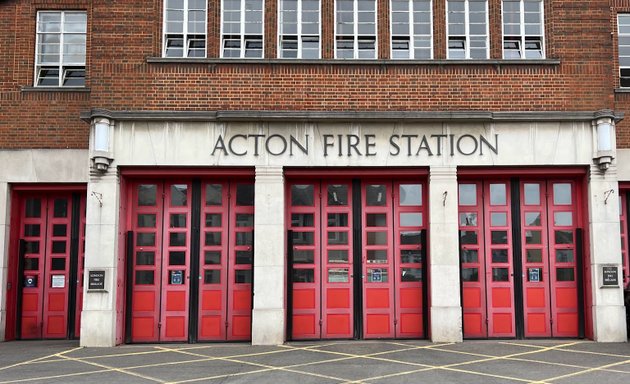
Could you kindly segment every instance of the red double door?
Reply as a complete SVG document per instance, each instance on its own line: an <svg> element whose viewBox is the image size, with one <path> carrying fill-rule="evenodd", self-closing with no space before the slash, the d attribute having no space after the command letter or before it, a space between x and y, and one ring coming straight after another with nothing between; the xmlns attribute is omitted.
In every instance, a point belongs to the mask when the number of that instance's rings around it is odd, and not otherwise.
<svg viewBox="0 0 630 384"><path fill-rule="evenodd" d="M289 285L290 309L289 330L291 339L376 338L420 338L425 336L426 315L424 290L425 270L425 213L426 201L423 195L424 184L417 181L387 180L376 179L359 181L301 180L288 183L287 219L289 232Z"/></svg>
<svg viewBox="0 0 630 384"><path fill-rule="evenodd" d="M7 339L56 339L75 338L79 336L82 304L85 219L85 191L25 191L15 189L14 208L10 268L8 279L8 313Z"/></svg>
<svg viewBox="0 0 630 384"><path fill-rule="evenodd" d="M580 267L581 250L580 237L581 215L579 211L580 191L576 182L571 180L491 180L487 181L461 181L459 185L459 207L460 247L464 338L521 337L579 337L581 309L579 281L582 271Z"/></svg>
<svg viewBox="0 0 630 384"><path fill-rule="evenodd" d="M249 181L213 180L189 180L145 181L129 183L128 198L130 204L127 225L132 230L128 233L127 342L144 342L246 340L251 339L251 320L253 269L254 184Z"/></svg>

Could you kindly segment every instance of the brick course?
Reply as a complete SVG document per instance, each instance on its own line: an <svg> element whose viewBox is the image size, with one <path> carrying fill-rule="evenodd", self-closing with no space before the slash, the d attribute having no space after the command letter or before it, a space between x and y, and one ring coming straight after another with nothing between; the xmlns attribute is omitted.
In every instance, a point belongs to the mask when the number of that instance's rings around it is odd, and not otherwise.
<svg viewBox="0 0 630 384"><path fill-rule="evenodd" d="M79 112L95 108L115 110L156 110L197 111L228 110L366 111L592 111L610 108L621 112L630 110L630 95L613 93L618 84L616 63L616 11L630 11L630 1L593 0L585 2L570 0L545 0L545 35L547 58L560 60L560 64L465 64L423 63L407 64L385 61L363 64L319 62L309 63L280 63L264 59L245 63L226 60L201 63L187 62L148 62L146 58L161 57L163 0L119 0L99 1L0 1L0 148L87 148L89 126L79 119ZM44 9L84 9L88 12L87 87L91 92L61 92L41 90L21 90L33 84L36 11ZM434 59L446 58L445 0L433 0L434 40ZM218 58L220 49L220 0L208 0L208 58ZM333 0L322 0L322 51L324 59L332 59L334 53ZM265 20L265 56L275 58L277 54L277 0L267 0ZM491 59L501 59L501 0L489 0ZM379 59L389 58L389 0L378 0ZM618 146L630 149L630 122L618 125Z"/></svg>

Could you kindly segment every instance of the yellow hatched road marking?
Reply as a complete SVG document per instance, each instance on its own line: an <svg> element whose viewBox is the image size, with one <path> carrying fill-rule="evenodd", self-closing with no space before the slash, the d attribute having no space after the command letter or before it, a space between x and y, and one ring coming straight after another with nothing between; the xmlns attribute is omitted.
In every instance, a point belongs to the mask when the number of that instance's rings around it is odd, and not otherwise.
<svg viewBox="0 0 630 384"><path fill-rule="evenodd" d="M544 381L536 382L532 382L536 384L551 382L553 381L570 377L573 377L596 371L601 371L607 368L611 367L625 364L630 363L630 359L625 361L608 364L598 367L589 368L582 371L572 373L554 377L545 379ZM624 372L627 374L630 376L630 372Z"/></svg>
<svg viewBox="0 0 630 384"><path fill-rule="evenodd" d="M61 355L67 353L75 351L82 348L83 347L77 347L66 351L60 352L59 352L34 359L9 365L8 366L0 367L0 371L3 370L23 365L25 365L41 361L42 360L55 357L61 357Z"/></svg>

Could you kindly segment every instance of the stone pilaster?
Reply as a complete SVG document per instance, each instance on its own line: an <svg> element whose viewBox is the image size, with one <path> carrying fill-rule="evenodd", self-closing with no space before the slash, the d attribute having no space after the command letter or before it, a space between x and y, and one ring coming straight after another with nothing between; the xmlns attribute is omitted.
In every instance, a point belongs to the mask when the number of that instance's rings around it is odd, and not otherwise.
<svg viewBox="0 0 630 384"><path fill-rule="evenodd" d="M257 166L256 170L255 191L254 292L252 320L252 345L269 345L282 344L285 338L285 231L284 214L285 210L283 169L279 166Z"/></svg>
<svg viewBox="0 0 630 384"><path fill-rule="evenodd" d="M616 168L614 164L605 172L600 171L597 166L591 166L587 197L589 209L590 260L592 282L592 310L594 333L594 340L602 342L621 342L626 341L625 310L623 294L621 247L619 239L619 200ZM620 286L602 288L602 273L600 268L604 265L618 266Z"/></svg>
<svg viewBox="0 0 630 384"><path fill-rule="evenodd" d="M458 199L457 170L455 166L431 166L429 180L429 190L430 212L429 223L430 233L429 278L431 283L430 292L431 339L435 342L462 342L462 312L460 296L460 281L458 235Z"/></svg>
<svg viewBox="0 0 630 384"><path fill-rule="evenodd" d="M81 334L80 345L88 347L110 347L116 345L116 333L117 299L117 274L125 271L118 271L118 239L120 204L120 192L119 177L115 167L111 167L104 175L93 173L90 177L87 190L86 225L85 273L84 296L81 324ZM105 291L87 292L87 277L90 270L105 271Z"/></svg>

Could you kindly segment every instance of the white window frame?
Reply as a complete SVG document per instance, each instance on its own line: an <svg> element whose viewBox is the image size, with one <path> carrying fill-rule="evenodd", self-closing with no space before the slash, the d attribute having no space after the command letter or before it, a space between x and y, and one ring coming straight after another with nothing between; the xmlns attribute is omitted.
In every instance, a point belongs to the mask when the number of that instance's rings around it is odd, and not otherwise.
<svg viewBox="0 0 630 384"><path fill-rule="evenodd" d="M240 0L240 17L239 21L240 25L240 32L237 34L227 34L224 30L224 23L225 9L224 4L225 0L221 0L221 16L220 20L221 28L221 36L220 57L228 59L237 59L241 58L254 59L259 59L264 58L264 53L265 47L264 43L265 29L265 0L260 0L262 12L260 27L261 27L260 33L250 34L246 33L245 30L247 22L246 19L246 2L249 0ZM225 56L225 47L227 41L235 41L238 36L239 44L239 57L229 56ZM247 56L248 49L247 48L248 43L254 43L256 42L260 42L260 56ZM258 48L252 48L252 50L258 51Z"/></svg>
<svg viewBox="0 0 630 384"><path fill-rule="evenodd" d="M87 46L87 11L43 10L37 12L35 34L36 32L34 76L34 87L45 88L56 88L85 87L85 82ZM83 47L83 61L69 62L64 61L64 40L67 35L78 35L83 34L85 38L85 44ZM54 34L59 35L59 46L58 61L48 63L40 62L40 48L41 40L44 35L52 35ZM41 17L46 14L60 14L60 26L58 32L40 32L40 23ZM66 16L70 14L81 14L85 16L84 32L67 32L63 30L66 23ZM57 84L45 85L39 84L41 80L45 80L44 71L58 71ZM82 84L75 84L65 85L66 81L71 81L78 78L82 80ZM74 77L75 72L83 72L83 77Z"/></svg>
<svg viewBox="0 0 630 384"><path fill-rule="evenodd" d="M504 5L507 0L501 0L501 16L502 20L501 24L502 30L502 55L503 59L510 59L519 60L528 59L533 60L546 58L545 29L545 13L544 0L518 0L519 4L519 13L520 19L519 23L520 35L506 35L505 30L505 18ZM524 5L527 2L534 2L539 3L540 15L540 35L530 35L526 34L525 12ZM506 57L506 51L505 47L506 39L518 43L518 51L521 58ZM540 45L540 57L534 58L527 57L527 41L539 41ZM508 0L511 2L517 2L514 0Z"/></svg>
<svg viewBox="0 0 630 384"><path fill-rule="evenodd" d="M391 33L390 40L390 58L394 60L417 59L425 59L429 60L433 59L433 0L406 0L408 4L407 16L408 15L407 23L409 26L409 34L394 34L393 7L393 0L390 0L390 29ZM416 24L415 17L416 13L413 5L415 1L428 2L429 4L430 35L420 34L416 34L414 29ZM428 49L425 47L415 47L416 37L428 37L429 41L429 58L419 58L415 57L416 48L421 48ZM394 40L408 40L408 58L400 58L394 57Z"/></svg>
<svg viewBox="0 0 630 384"><path fill-rule="evenodd" d="M447 59L464 59L483 60L489 58L489 17L488 0L476 1L474 2L483 2L485 6L485 30L483 35L472 35L470 31L470 4L471 0L459 0L464 3L464 21L465 35L456 35L452 37L463 37L464 49L464 58L452 58L450 52L450 42L452 36L450 30L450 20L449 3L454 2L451 0L447 0L446 5L446 10L447 18L446 22L447 30L446 49L447 55ZM471 42L474 37L479 37L481 36L485 37L484 41L485 45L485 54L483 58L476 58L471 56Z"/></svg>
<svg viewBox="0 0 630 384"><path fill-rule="evenodd" d="M338 33L337 16L337 0L334 0L334 53L335 59L343 59L347 60L358 59L365 59L369 60L378 58L378 0L352 0L353 4L353 35L346 34L342 35ZM374 33L369 35L364 34L359 36L358 29L359 25L358 18L358 1L369 1L374 3ZM338 43L341 38L346 38L342 40L351 40L348 38L352 38L353 46L353 58L340 58L338 54ZM360 37L370 37L369 41L373 41L374 45L374 53L373 57L359 57L360 55L359 43L364 40Z"/></svg>
<svg viewBox="0 0 630 384"><path fill-rule="evenodd" d="M283 56L283 38L290 36L295 38L297 45L297 53L295 59L304 59L304 52L303 48L305 39L311 39L316 35L310 34L303 34L303 0L278 0L278 32L277 51L278 58L290 58ZM297 34L283 33L283 5L285 1L297 1ZM317 57L311 59L321 59L321 42L322 20L321 14L322 8L322 0L316 0L318 3L318 23L317 42L318 48Z"/></svg>
<svg viewBox="0 0 630 384"><path fill-rule="evenodd" d="M193 57L200 58L205 58L207 54L207 1L204 1L204 20L203 33L188 33L189 17L189 0L183 0L183 11L182 33L167 33L167 13L170 8L167 8L167 4L169 0L164 0L163 5L163 21L162 36L163 40L162 47L162 57L187 58ZM168 36L176 36L182 40L182 55L178 56L167 56L167 49L169 41L174 38ZM199 41L201 36L203 36L203 55L201 56L189 55L190 51L193 50L198 51L199 49L192 48L191 43Z"/></svg>
<svg viewBox="0 0 630 384"><path fill-rule="evenodd" d="M617 17L618 60L619 72L619 86L625 88L630 87L630 13L619 13ZM627 23L624 23L623 26L627 32L622 32L622 18L627 19ZM622 38L628 39L628 43L622 45ZM622 48L625 48L628 52L628 54L622 54ZM627 61L626 65L622 64L622 61Z"/></svg>

